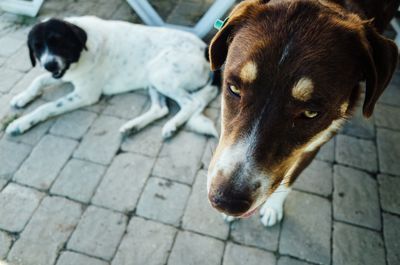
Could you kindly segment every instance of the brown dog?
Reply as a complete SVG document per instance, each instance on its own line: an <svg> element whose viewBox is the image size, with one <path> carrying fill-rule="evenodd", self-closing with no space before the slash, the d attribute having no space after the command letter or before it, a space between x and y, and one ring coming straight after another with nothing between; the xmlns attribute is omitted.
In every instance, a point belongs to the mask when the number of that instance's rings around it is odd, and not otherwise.
<svg viewBox="0 0 400 265"><path fill-rule="evenodd" d="M372 114L375 104L390 80L395 69L398 57L398 49L394 43L380 35L391 19L399 5L399 0L375 0L367 1L345 0L273 0L269 1L249 0L241 3L233 10L226 23L213 39L209 50L212 70L220 69L224 65L224 83L222 99L222 134L209 168L208 181L209 200L214 207L228 215L238 217L247 217L265 202L261 209L262 223L269 227L282 219L282 207L291 185L304 168L309 165L321 146L332 137L351 114L360 95L360 82L366 81L365 98L363 105L363 113L367 118Z"/></svg>

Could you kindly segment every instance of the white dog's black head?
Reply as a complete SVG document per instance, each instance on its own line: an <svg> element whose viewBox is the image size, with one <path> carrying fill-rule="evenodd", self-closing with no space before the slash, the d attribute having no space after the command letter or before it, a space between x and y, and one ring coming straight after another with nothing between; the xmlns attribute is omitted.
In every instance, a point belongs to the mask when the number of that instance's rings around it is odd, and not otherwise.
<svg viewBox="0 0 400 265"><path fill-rule="evenodd" d="M61 78L72 63L77 62L83 49L87 50L86 45L87 35L85 31L79 27L75 25L65 21L57 19L51 19L38 24L33 27L28 36L28 44L32 65L36 66L36 58L44 68L53 74L53 78Z"/></svg>

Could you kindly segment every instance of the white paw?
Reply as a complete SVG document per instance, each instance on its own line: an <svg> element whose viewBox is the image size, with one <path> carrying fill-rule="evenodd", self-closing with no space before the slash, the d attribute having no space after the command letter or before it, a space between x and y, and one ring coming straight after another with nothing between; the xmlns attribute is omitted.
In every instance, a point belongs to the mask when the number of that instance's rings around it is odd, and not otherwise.
<svg viewBox="0 0 400 265"><path fill-rule="evenodd" d="M21 108L23 107L32 100L32 97L30 96L26 93L21 93L12 98L11 103L10 101L11 106L15 107L16 108Z"/></svg>
<svg viewBox="0 0 400 265"><path fill-rule="evenodd" d="M137 124L132 122L128 122L121 126L119 130L121 134L132 134L137 132L141 129L139 125L140 124Z"/></svg>
<svg viewBox="0 0 400 265"><path fill-rule="evenodd" d="M224 214L222 214L223 218L225 222L230 223L236 220L238 218L235 218L235 217Z"/></svg>
<svg viewBox="0 0 400 265"><path fill-rule="evenodd" d="M6 133L10 135L15 136L19 135L23 133L29 129L35 124L34 122L23 118L18 118L20 119L15 120L8 125L6 129Z"/></svg>
<svg viewBox="0 0 400 265"><path fill-rule="evenodd" d="M163 139L167 139L173 136L177 130L177 126L173 123L167 122L162 129L162 135Z"/></svg>
<svg viewBox="0 0 400 265"><path fill-rule="evenodd" d="M261 208L260 210L261 222L264 226L268 227L273 226L282 220L283 216L283 207L273 207L266 202Z"/></svg>

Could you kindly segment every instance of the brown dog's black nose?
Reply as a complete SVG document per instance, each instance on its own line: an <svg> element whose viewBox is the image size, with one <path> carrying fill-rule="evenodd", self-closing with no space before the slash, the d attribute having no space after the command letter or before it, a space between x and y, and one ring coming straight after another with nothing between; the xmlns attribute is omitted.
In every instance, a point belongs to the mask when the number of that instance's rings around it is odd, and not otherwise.
<svg viewBox="0 0 400 265"><path fill-rule="evenodd" d="M239 216L247 212L250 208L252 204L252 200L247 192L240 192L242 193L229 191L223 192L218 191L214 193L213 192L209 193L209 199L213 207L227 214L231 215L235 215Z"/></svg>

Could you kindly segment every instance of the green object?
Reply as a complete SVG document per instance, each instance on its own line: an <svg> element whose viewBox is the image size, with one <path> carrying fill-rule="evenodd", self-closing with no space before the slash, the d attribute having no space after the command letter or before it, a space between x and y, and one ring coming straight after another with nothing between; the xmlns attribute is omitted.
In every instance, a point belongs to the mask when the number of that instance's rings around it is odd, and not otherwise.
<svg viewBox="0 0 400 265"><path fill-rule="evenodd" d="M215 27L218 31L219 30L225 25L229 18L230 17L227 17L223 20L217 19L214 24L214 29Z"/></svg>

